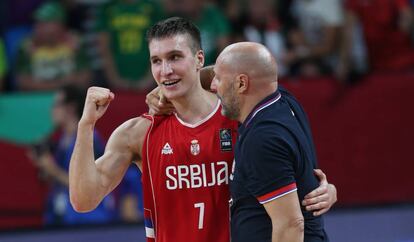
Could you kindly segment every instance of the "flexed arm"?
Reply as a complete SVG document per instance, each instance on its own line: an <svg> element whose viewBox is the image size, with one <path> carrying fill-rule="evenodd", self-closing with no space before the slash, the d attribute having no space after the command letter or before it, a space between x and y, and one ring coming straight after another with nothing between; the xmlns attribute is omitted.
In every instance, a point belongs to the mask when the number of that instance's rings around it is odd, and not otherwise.
<svg viewBox="0 0 414 242"><path fill-rule="evenodd" d="M135 157L140 155L140 149L144 135L148 127L143 119L138 118L129 120L117 128L112 134L105 149L104 155L95 161L93 149L93 132L96 121L104 114L108 107L110 102L114 99L114 94L107 89L96 87L90 87L85 102L84 112L80 121L79 120L77 137L69 168L69 187L71 204L77 212L87 212L96 208L103 198L119 184L122 178L131 162Z"/></svg>

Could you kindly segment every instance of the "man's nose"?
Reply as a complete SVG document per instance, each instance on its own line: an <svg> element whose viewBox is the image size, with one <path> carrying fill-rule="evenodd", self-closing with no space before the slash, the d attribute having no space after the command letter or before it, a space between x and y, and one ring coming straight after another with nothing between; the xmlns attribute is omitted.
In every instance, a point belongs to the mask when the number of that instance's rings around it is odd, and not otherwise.
<svg viewBox="0 0 414 242"><path fill-rule="evenodd" d="M165 75L171 74L172 72L172 68L170 63L168 62L163 62L162 67L162 73Z"/></svg>

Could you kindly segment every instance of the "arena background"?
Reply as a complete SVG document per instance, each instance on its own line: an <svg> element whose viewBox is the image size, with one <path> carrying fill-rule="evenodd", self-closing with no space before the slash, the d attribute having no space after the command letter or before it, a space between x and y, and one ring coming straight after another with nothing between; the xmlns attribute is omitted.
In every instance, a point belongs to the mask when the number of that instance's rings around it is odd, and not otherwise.
<svg viewBox="0 0 414 242"><path fill-rule="evenodd" d="M353 75L348 78L346 84L339 82L335 75L321 75L309 77L294 75L284 75L280 82L298 98L303 105L310 119L320 167L327 175L330 183L334 183L338 191L338 202L326 216L326 229L333 242L414 242L414 160L410 152L414 143L414 117L412 95L414 88L414 66L401 71L369 70L360 75ZM3 81L0 91L0 242L73 241L144 241L144 230L142 222L126 223L120 220L105 225L69 226L44 226L44 214L49 185L39 178L39 171L27 155L27 150L32 145L55 132L50 115L55 94L55 90L31 91L19 90L16 80L16 74L13 67L15 56L7 56L8 66L5 76L0 77ZM119 89L115 90L116 98L103 118L98 122L97 129L106 141L113 129L126 120L148 111L144 100L147 90L125 90ZM33 23L32 19L22 25L14 23L9 15L16 9L10 7L19 5L7 0L0 3L1 23L1 36L4 41L6 50L17 48L15 42L6 42L12 29L27 36L22 27L30 29ZM82 8L77 13L85 11L89 14L87 20L91 20L102 2L107 1L72 1ZM91 68L94 80L98 80L99 85L107 86L99 59L92 54L91 59ZM27 9L23 9L29 16L43 1L27 1ZM206 1L220 7L230 20L229 11L223 8L227 1ZM83 33L88 39L95 38L88 30L88 21Z"/></svg>

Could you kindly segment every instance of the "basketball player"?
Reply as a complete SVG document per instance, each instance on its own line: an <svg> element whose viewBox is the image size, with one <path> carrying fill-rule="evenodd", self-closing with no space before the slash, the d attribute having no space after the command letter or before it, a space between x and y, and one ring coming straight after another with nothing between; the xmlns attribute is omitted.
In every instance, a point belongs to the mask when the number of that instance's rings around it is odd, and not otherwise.
<svg viewBox="0 0 414 242"><path fill-rule="evenodd" d="M143 173L144 207L147 241L162 241L229 242L229 210L228 206L229 192L228 187L230 170L233 159L233 146L236 136L237 123L222 116L220 102L216 95L204 90L201 86L199 76L204 60L204 55L200 45L200 33L192 23L180 18L171 18L155 24L148 33L151 67L154 78L164 94L174 105L176 112L168 116L153 116L145 115L126 121L113 132L107 144L104 155L96 160L93 154L93 130L96 122L106 111L114 96L110 90L93 86L88 90L83 115L79 122L77 138L70 165L69 178L71 203L77 211L82 212L93 210L105 196L118 185L130 163L135 161Z"/></svg>

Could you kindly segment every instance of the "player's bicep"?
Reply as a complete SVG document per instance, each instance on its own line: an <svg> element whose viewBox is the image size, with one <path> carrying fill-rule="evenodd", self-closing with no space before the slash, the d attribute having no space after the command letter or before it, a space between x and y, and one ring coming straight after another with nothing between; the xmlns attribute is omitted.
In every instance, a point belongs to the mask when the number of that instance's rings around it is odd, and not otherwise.
<svg viewBox="0 0 414 242"><path fill-rule="evenodd" d="M100 174L101 184L110 191L119 184L129 165L130 161L131 154L126 148L125 139L121 138L115 133L113 133L106 146L104 154L99 158L95 162L98 170Z"/></svg>
<svg viewBox="0 0 414 242"><path fill-rule="evenodd" d="M140 123L135 121L136 122L128 121L123 124L114 131L108 141L103 156L97 159L95 163L101 175L102 183L104 187L108 188L108 191L113 190L121 181L127 169L135 157L140 157L139 150L139 145L144 138L146 130L146 126Z"/></svg>

